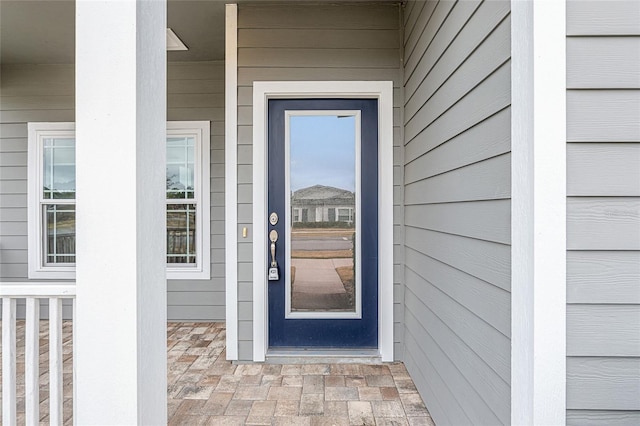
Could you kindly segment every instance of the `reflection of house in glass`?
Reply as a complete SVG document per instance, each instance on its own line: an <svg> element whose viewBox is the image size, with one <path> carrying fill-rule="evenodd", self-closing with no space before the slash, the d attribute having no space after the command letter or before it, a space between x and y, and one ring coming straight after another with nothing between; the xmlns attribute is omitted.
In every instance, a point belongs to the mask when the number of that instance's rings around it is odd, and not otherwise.
<svg viewBox="0 0 640 426"><path fill-rule="evenodd" d="M337 225L341 224L349 226L353 226L355 217L355 193L338 188L320 185L314 185L314 186L294 191L291 197L292 219L293 224L325 223L329 222Z"/></svg>

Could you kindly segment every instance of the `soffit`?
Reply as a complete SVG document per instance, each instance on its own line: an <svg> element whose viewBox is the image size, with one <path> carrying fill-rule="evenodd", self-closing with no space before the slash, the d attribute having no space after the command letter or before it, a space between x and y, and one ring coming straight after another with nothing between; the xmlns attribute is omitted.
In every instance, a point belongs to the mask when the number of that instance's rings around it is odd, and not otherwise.
<svg viewBox="0 0 640 426"><path fill-rule="evenodd" d="M67 0L0 0L0 64L38 64L73 63L75 59L75 2ZM168 52L168 61L208 61L224 59L224 28L225 22L224 1L168 0L168 25L188 47L188 51Z"/></svg>
<svg viewBox="0 0 640 426"><path fill-rule="evenodd" d="M75 58L75 0L0 0L0 64L66 64L73 63ZM188 47L188 51L168 51L168 61L205 61L224 60L225 4L233 0L168 0L168 25ZM381 0L374 2L367 0L341 0L321 1L317 0L265 1L256 0L246 1L240 0L239 3L280 4L286 3L311 4L364 3L398 3L398 0Z"/></svg>

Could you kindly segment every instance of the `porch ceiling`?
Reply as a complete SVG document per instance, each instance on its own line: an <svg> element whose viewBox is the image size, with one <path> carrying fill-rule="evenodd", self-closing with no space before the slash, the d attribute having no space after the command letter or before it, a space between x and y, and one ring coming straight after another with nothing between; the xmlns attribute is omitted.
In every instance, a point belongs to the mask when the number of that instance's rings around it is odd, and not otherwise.
<svg viewBox="0 0 640 426"><path fill-rule="evenodd" d="M0 64L34 64L75 63L75 1L65 0L1 0L0 5ZM224 60L225 0L168 0L168 24L188 47L189 51L176 51L168 52L168 61L201 61Z"/></svg>
<svg viewBox="0 0 640 426"><path fill-rule="evenodd" d="M75 0L0 0L0 64L36 64L75 63ZM275 2L271 0L168 0L168 25L188 47L188 51L168 51L168 61L203 61L224 60L225 3L300 3L305 4L334 3L375 3L388 2L397 3L401 0L282 0Z"/></svg>

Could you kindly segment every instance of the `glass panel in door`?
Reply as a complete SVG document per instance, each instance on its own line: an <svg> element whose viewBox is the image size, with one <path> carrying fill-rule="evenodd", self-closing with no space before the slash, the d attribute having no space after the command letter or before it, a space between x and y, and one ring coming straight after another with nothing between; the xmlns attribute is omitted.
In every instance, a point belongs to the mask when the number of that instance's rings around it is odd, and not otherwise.
<svg viewBox="0 0 640 426"><path fill-rule="evenodd" d="M357 220L359 197L359 139L360 111L293 111L286 114L286 123L288 139L288 183L290 222L289 249L290 270L287 282L289 313L313 312L359 312L360 296L359 275L356 270L359 264Z"/></svg>

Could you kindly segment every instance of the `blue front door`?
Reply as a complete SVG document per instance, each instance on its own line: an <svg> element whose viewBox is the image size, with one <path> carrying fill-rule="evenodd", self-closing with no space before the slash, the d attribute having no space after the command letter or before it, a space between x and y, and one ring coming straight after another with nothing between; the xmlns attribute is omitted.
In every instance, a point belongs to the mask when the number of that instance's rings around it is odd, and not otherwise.
<svg viewBox="0 0 640 426"><path fill-rule="evenodd" d="M268 102L268 219L268 273L269 348L378 348L378 101L373 99L275 99Z"/></svg>

